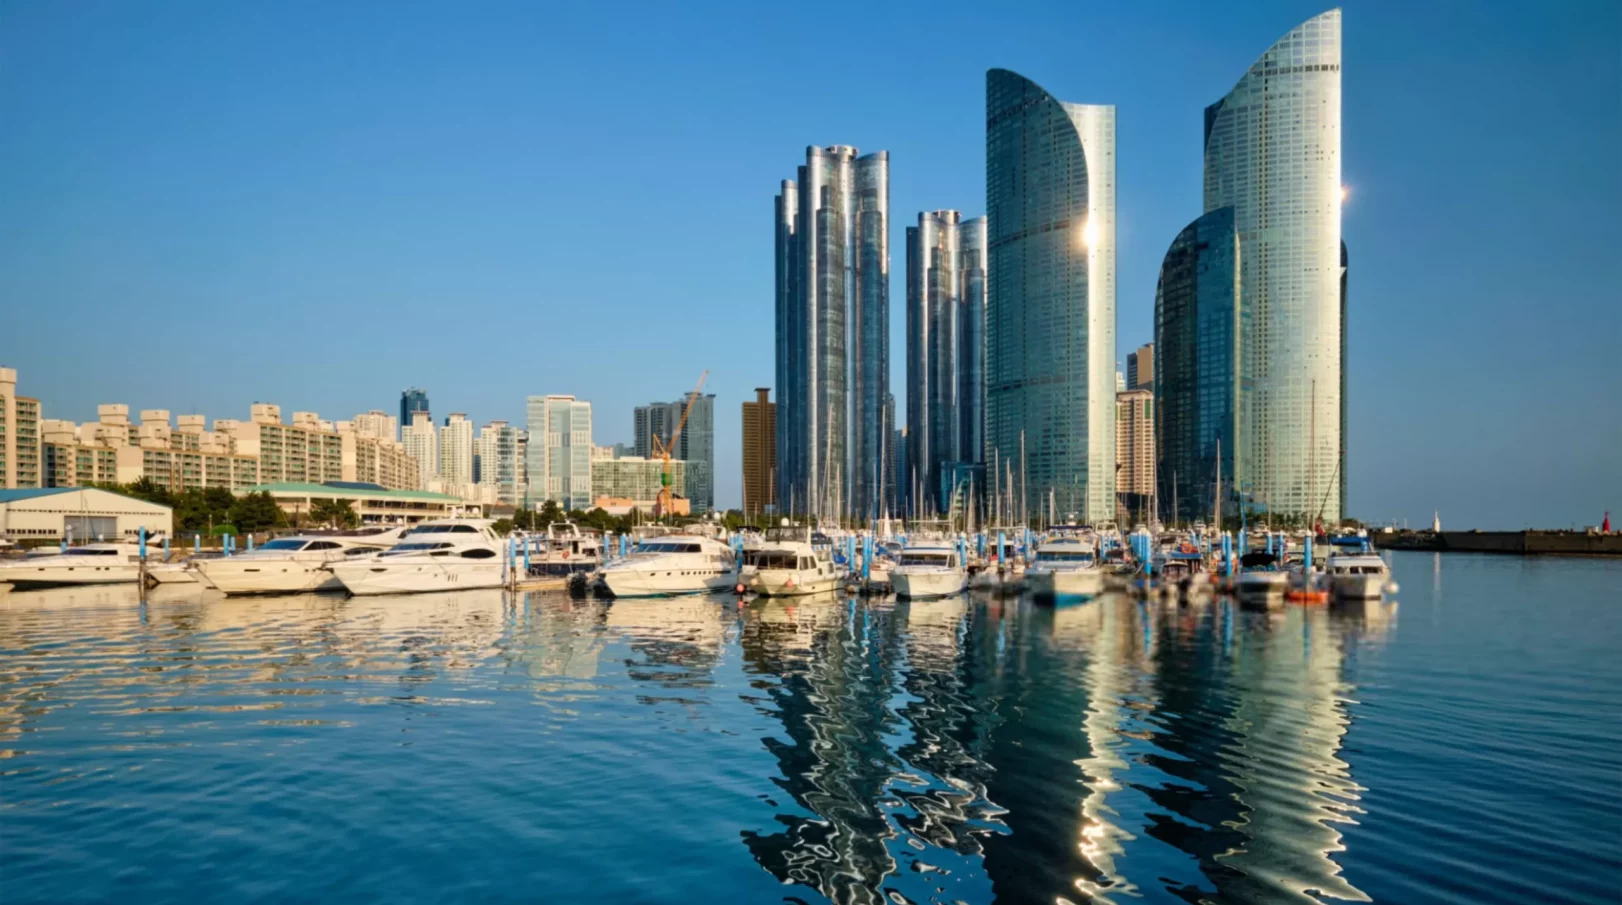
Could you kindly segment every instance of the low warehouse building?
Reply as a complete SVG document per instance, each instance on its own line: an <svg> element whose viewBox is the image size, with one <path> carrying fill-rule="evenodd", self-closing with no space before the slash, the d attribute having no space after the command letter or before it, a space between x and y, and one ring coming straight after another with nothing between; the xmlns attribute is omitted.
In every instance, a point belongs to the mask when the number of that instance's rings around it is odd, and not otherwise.
<svg viewBox="0 0 1622 905"><path fill-rule="evenodd" d="M58 487L49 488L0 490L0 536L19 544L34 542L89 542L101 540L136 539L144 526L149 537L167 536L172 532L173 517L172 508L97 488Z"/></svg>

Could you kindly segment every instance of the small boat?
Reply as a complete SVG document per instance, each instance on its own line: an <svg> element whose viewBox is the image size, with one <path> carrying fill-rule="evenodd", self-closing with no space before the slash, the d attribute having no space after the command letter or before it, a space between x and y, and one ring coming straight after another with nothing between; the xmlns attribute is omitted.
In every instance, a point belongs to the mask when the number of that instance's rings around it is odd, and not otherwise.
<svg viewBox="0 0 1622 905"><path fill-rule="evenodd" d="M1037 598L1047 600L1071 597L1087 598L1099 595L1104 591L1105 571L1098 561L1096 544L1087 537L1065 535L1052 538L1037 545L1035 558L1024 573L1026 583Z"/></svg>
<svg viewBox="0 0 1622 905"><path fill-rule="evenodd" d="M1288 587L1288 574L1278 567L1279 559L1274 554L1263 552L1251 552L1240 557L1240 570L1235 583L1235 591L1241 598L1260 599L1283 596Z"/></svg>
<svg viewBox="0 0 1622 905"><path fill-rule="evenodd" d="M1336 538L1332 542L1334 548L1324 564L1324 573L1327 578L1331 594L1338 599L1379 599L1391 584L1389 568L1383 559L1371 548L1366 537L1352 536L1344 538Z"/></svg>
<svg viewBox="0 0 1622 905"><path fill-rule="evenodd" d="M344 590L345 586L332 569L333 564L382 552L401 540L409 529L399 528L388 532L359 535L328 534L291 536L272 539L255 549L228 556L197 560L191 564L197 574L211 586L229 596L256 594L286 594Z"/></svg>
<svg viewBox="0 0 1622 905"><path fill-rule="evenodd" d="M736 559L732 548L715 537L696 534L675 534L648 538L629 550L627 556L605 564L598 574L605 592L617 598L670 596L731 591L736 583Z"/></svg>
<svg viewBox="0 0 1622 905"><path fill-rule="evenodd" d="M562 578L572 594L583 595L590 581L603 562L603 547L601 537L594 533L581 531L570 521L549 524L545 537L534 537L527 540L532 554L528 567L529 576L533 578Z"/></svg>
<svg viewBox="0 0 1622 905"><path fill-rule="evenodd" d="M766 596L796 596L837 590L840 583L839 574L830 555L830 547L813 543L812 529L807 526L782 526L768 529L763 539L746 546L738 584L744 589Z"/></svg>
<svg viewBox="0 0 1622 905"><path fill-rule="evenodd" d="M38 553L0 563L0 582L9 583L14 589L21 590L51 587L97 584L134 583L140 580L140 548L136 543L90 543L58 552Z"/></svg>
<svg viewBox="0 0 1622 905"><path fill-rule="evenodd" d="M939 541L927 541L908 545L901 551L898 563L890 572L890 582L899 597L917 599L947 596L963 592L967 586L967 574L955 548Z"/></svg>
<svg viewBox="0 0 1622 905"><path fill-rule="evenodd" d="M181 560L172 562L149 563L146 571L148 585L168 584L199 583L196 564L189 561Z"/></svg>
<svg viewBox="0 0 1622 905"><path fill-rule="evenodd" d="M424 522L412 527L399 543L380 552L351 556L326 565L349 593L358 596L495 588L503 586L505 565L501 540L495 534L488 519L450 518Z"/></svg>

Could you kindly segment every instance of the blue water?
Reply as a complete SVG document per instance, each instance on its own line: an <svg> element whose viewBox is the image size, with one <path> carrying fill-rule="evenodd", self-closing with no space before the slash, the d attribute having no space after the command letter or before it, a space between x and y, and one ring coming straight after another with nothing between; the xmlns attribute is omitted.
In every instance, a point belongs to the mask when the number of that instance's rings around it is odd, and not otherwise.
<svg viewBox="0 0 1622 905"><path fill-rule="evenodd" d="M495 592L346 600L321 596L238 601L166 586L141 605L127 589L0 593L0 902L498 902L957 903L1156 902L1613 903L1622 888L1622 562L1394 554L1399 603L1246 611L1223 602L1184 606L1110 599L1054 610L1019 601L592 602Z"/></svg>

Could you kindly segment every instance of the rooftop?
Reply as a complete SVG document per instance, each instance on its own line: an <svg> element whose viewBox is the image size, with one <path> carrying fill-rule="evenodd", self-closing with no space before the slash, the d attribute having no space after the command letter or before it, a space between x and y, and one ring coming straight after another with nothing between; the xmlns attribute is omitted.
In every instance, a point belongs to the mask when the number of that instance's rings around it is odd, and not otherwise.
<svg viewBox="0 0 1622 905"><path fill-rule="evenodd" d="M461 503L461 498L455 495L423 491L371 489L363 489L352 486L337 486L315 483L281 482L253 486L243 492L249 493L268 492L272 494L303 494L336 498L357 499L390 499Z"/></svg>

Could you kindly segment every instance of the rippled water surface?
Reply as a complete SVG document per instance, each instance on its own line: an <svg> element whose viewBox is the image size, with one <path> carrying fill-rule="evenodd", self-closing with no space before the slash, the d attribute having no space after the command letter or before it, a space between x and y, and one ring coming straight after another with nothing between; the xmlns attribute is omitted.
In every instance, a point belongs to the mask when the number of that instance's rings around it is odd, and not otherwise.
<svg viewBox="0 0 1622 905"><path fill-rule="evenodd" d="M350 600L317 596L245 600L165 586L142 605L129 589L0 593L0 902L101 901L936 903L1176 902L1615 903L1622 858L1622 562L1395 554L1400 603L1247 611L1222 601L1188 606L1109 599L1053 610L1017 600L576 602L557 595L486 592Z"/></svg>

